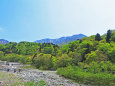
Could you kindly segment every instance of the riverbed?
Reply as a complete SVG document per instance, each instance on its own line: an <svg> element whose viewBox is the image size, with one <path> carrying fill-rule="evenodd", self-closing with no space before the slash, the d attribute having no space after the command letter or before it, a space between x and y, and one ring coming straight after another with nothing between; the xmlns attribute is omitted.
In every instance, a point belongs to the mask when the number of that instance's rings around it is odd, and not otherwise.
<svg viewBox="0 0 115 86"><path fill-rule="evenodd" d="M15 76L21 79L26 82L28 81L32 81L37 82L42 80L46 82L48 84L45 86L90 86L88 85L79 84L71 80L65 78L56 74L58 73L55 71L46 71L35 69L21 69L21 71L8 71L6 72L10 72L14 74L15 74ZM5 64L2 64L2 66L1 65L0 67L2 67L4 66L3 65L5 66L5 67L10 69L10 66L12 70L16 68L16 69L20 69L22 67L22 64L15 63L15 66L14 63L10 62L9 64L11 65L6 64L6 66ZM20 64L21 66L19 66Z"/></svg>

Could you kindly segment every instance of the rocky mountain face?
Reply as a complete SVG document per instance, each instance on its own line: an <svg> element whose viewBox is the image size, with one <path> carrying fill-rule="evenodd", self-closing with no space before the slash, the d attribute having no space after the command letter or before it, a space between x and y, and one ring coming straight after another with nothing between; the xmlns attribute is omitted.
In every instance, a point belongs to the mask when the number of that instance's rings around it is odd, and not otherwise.
<svg viewBox="0 0 115 86"><path fill-rule="evenodd" d="M84 38L84 37L88 37L87 36L82 34L78 34L76 35L70 36L58 38L59 39L47 39L37 40L34 42L41 43L47 43L60 44L66 44L72 41L73 41Z"/></svg>

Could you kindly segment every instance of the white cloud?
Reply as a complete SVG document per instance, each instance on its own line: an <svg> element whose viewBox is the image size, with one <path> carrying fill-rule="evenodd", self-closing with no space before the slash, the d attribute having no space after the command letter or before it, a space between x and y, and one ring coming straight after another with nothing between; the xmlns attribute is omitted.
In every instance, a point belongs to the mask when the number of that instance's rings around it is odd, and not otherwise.
<svg viewBox="0 0 115 86"><path fill-rule="evenodd" d="M83 33L89 36L97 33L104 34L109 29L114 29L115 27L115 4L114 6L115 0L58 0L56 4L56 1L52 2L51 3L49 7L49 11L51 16L49 16L53 26L52 27L56 29L54 29L54 33L56 32L62 34L63 31L64 36L66 33L66 35L70 34L70 35L78 33Z"/></svg>

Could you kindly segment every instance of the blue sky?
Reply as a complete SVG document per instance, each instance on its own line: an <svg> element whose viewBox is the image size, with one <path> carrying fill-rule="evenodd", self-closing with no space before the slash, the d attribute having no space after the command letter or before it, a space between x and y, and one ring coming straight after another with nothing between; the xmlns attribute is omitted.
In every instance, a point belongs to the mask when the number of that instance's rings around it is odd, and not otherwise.
<svg viewBox="0 0 115 86"><path fill-rule="evenodd" d="M6 39L10 41L17 41L15 42L24 41L34 41L39 39L48 38L58 38L64 36L69 36L82 33L89 36L98 33L103 34L109 29L115 29L115 4L114 6L115 0L0 0L0 38L2 38Z"/></svg>

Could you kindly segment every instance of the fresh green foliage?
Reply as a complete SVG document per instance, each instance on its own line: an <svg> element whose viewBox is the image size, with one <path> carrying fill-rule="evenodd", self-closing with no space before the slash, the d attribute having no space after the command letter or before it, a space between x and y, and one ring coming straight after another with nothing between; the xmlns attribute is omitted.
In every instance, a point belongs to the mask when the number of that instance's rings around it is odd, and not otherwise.
<svg viewBox="0 0 115 86"><path fill-rule="evenodd" d="M115 67L114 69L115 66L115 65L114 65L109 61L101 61L100 63L94 62L90 63L89 67L87 68L87 72L96 73L109 73L114 74L115 72Z"/></svg>
<svg viewBox="0 0 115 86"><path fill-rule="evenodd" d="M58 49L58 46L53 44L47 43L42 43L44 44L40 43L28 42L19 42L21 43L10 42L10 43L3 45L1 43L0 48L0 50L4 52L5 52L5 54L13 53L25 55L33 55L40 52L41 54L41 52L49 54L54 54L54 50L55 52L57 47Z"/></svg>
<svg viewBox="0 0 115 86"><path fill-rule="evenodd" d="M111 41L114 41L115 43L115 30L113 30L111 34Z"/></svg>
<svg viewBox="0 0 115 86"><path fill-rule="evenodd" d="M94 61L97 62L110 60L110 61L114 62L114 51L115 44L113 39L114 39L114 33L115 31L108 31L107 35L108 39L109 37L110 43L106 43L106 39L102 36L102 40L99 39L101 39L100 34L97 34L95 37L94 35L92 36L83 38L83 39L71 42L68 44L61 47L59 47L56 45L48 43L42 43L24 42L24 41L19 43L11 42L7 44L3 45L1 43L0 48L0 58L1 60L14 61L24 63L28 63L32 64L38 68L45 69L55 69L59 67L65 67L69 65L78 65L79 62L83 62L90 63ZM111 34L113 38L112 37L110 40Z"/></svg>
<svg viewBox="0 0 115 86"><path fill-rule="evenodd" d="M5 72L0 72L0 86L45 86L48 84L46 82L42 80L40 81L35 82L31 81L25 82L21 79L17 77L13 74Z"/></svg>
<svg viewBox="0 0 115 86"><path fill-rule="evenodd" d="M27 82L24 83L24 86L46 86L46 82L42 80L41 81L35 82L31 81Z"/></svg>
<svg viewBox="0 0 115 86"><path fill-rule="evenodd" d="M48 84L44 81L42 80L38 82L38 86L46 86Z"/></svg>
<svg viewBox="0 0 115 86"><path fill-rule="evenodd" d="M23 85L26 86L37 86L37 83L34 83L32 80L31 82L27 82Z"/></svg>
<svg viewBox="0 0 115 86"><path fill-rule="evenodd" d="M42 69L46 69L47 70L52 68L53 66L52 60L52 56L49 54L44 54L40 53L37 57L35 57L34 61L34 65L38 68Z"/></svg>
<svg viewBox="0 0 115 86"><path fill-rule="evenodd" d="M98 57L95 51L90 52L92 53L87 54L86 61L87 63L91 63L93 61L97 61Z"/></svg>
<svg viewBox="0 0 115 86"><path fill-rule="evenodd" d="M24 85L24 81L18 78L13 74L12 74L5 72L0 72L0 86L23 86Z"/></svg>
<svg viewBox="0 0 115 86"><path fill-rule="evenodd" d="M59 74L65 76L65 77L73 79L80 83L91 84L109 86L115 86L115 83L113 82L115 79L115 55L115 30L108 30L107 33L101 36L100 35L100 34L93 35L89 37L82 38L81 40L77 40L69 43L66 45L59 47L56 45L48 43L40 43L26 42L14 43L16 42L11 42L7 44L0 44L0 60L12 61L16 62L20 62L26 64L31 64L37 68L44 70L55 70L58 69ZM75 66L79 66L80 67L75 67ZM105 81L106 79L106 83L104 83ZM69 67L67 66L72 65ZM62 68L60 69L57 68Z"/></svg>
<svg viewBox="0 0 115 86"><path fill-rule="evenodd" d="M114 62L115 64L115 47L113 47L113 48L109 50L109 57L110 61Z"/></svg>
<svg viewBox="0 0 115 86"><path fill-rule="evenodd" d="M115 79L115 75L104 73L96 73L96 74L89 72L85 72L85 70L78 68L80 67L74 67L70 66L66 68L60 68L57 70L58 74L64 76L64 77L72 79L79 83L89 84L93 85L102 86L115 86L115 81L114 83Z"/></svg>
<svg viewBox="0 0 115 86"><path fill-rule="evenodd" d="M72 59L71 61L72 57L71 59L67 54L64 54L60 57L58 57L57 62L57 66L60 67L66 67L70 64L71 64Z"/></svg>

